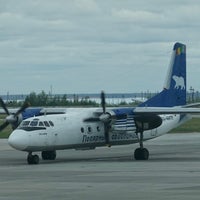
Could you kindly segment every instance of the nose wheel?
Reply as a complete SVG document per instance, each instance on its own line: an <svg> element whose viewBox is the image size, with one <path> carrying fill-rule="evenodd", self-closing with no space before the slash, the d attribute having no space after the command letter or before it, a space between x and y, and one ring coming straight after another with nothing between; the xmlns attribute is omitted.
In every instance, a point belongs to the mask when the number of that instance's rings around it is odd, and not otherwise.
<svg viewBox="0 0 200 200"><path fill-rule="evenodd" d="M39 164L39 156L37 155L32 155L32 153L29 153L27 157L27 160L28 164Z"/></svg>

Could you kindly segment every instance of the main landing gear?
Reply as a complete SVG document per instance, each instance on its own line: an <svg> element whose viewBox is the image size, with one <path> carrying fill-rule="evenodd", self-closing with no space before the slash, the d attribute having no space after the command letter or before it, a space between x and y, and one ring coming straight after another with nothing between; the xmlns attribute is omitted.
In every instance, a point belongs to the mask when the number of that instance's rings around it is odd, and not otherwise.
<svg viewBox="0 0 200 200"><path fill-rule="evenodd" d="M145 148L143 146L143 132L141 129L140 134L140 136L138 138L140 147L135 150L134 155L135 160L148 160L149 156L149 151Z"/></svg>
<svg viewBox="0 0 200 200"><path fill-rule="evenodd" d="M136 134L138 135L138 139L140 147L135 150L134 156L136 160L148 160L149 156L149 151L145 148L143 146L143 135L144 131L150 130L154 129L158 127L162 124L162 119L160 116L153 114L139 114L141 115L136 115L134 119L135 120L136 130Z"/></svg>
<svg viewBox="0 0 200 200"><path fill-rule="evenodd" d="M43 160L55 160L56 158L56 151L42 151L41 154ZM39 156L35 154L36 155L32 155L32 151L31 153L30 151L27 157L27 160L28 164L39 164Z"/></svg>

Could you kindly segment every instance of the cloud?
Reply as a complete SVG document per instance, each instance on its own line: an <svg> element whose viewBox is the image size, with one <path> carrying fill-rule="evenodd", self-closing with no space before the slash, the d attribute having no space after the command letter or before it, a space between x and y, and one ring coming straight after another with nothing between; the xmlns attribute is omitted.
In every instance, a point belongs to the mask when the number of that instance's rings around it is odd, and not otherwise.
<svg viewBox="0 0 200 200"><path fill-rule="evenodd" d="M151 23L152 21L155 22L160 16L159 14L143 10L137 10L123 9L117 10L113 9L112 12L113 16L120 19L124 21L136 23Z"/></svg>
<svg viewBox="0 0 200 200"><path fill-rule="evenodd" d="M14 94L17 91L21 93L27 93L34 90L49 90L50 85L53 85L56 93L69 92L73 93L80 92L97 92L102 89L112 92L134 92L148 90L153 91L162 89L163 83L169 62L172 48L174 42L179 41L187 44L188 54L188 76L189 84L196 88L200 88L200 84L197 75L193 72L198 69L200 44L199 39L199 26L200 14L199 16L200 3L192 0L191 1L183 0L181 3L170 0L167 2L162 2L155 0L150 3L143 0L135 2L131 0L118 1L112 0L105 1L95 0L33 0L21 0L17 2L14 0L0 0L0 69L5 72L0 74L1 81L6 82L5 87L1 89L3 94L9 91ZM156 80L155 77L161 77ZM146 80L155 80L150 82Z"/></svg>

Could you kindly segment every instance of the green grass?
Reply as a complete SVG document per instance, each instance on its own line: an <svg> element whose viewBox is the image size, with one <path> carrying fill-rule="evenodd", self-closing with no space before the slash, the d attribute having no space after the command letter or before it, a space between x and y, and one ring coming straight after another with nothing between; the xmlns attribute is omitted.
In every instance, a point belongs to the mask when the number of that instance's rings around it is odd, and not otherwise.
<svg viewBox="0 0 200 200"><path fill-rule="evenodd" d="M176 128L169 132L172 133L179 133L196 132L200 132L200 118L194 118L192 119L180 126ZM4 130L0 132L0 138L8 138L8 137L12 131L12 129L10 125L8 126L4 129ZM3 119L7 116L3 115L0 115L0 124L4 123L3 122Z"/></svg>
<svg viewBox="0 0 200 200"><path fill-rule="evenodd" d="M8 126L3 130L0 132L0 138L8 138L8 137L12 131L12 129L10 125ZM0 124L3 124L4 122L4 118L5 120L6 115L0 114Z"/></svg>
<svg viewBox="0 0 200 200"><path fill-rule="evenodd" d="M11 127L10 127L8 128L7 128L0 132L0 139L4 138L8 138L8 137L12 131Z"/></svg>
<svg viewBox="0 0 200 200"><path fill-rule="evenodd" d="M169 132L172 133L180 133L195 132L200 132L200 118L194 118L176 128Z"/></svg>

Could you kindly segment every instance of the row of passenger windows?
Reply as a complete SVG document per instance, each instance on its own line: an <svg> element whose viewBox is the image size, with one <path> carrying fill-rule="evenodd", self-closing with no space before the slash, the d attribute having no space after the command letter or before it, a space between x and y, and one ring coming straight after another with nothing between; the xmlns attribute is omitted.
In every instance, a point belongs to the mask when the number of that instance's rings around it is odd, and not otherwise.
<svg viewBox="0 0 200 200"><path fill-rule="evenodd" d="M30 121L23 121L20 126L21 127L53 127L54 125L52 121L41 121L34 119L36 120Z"/></svg>
<svg viewBox="0 0 200 200"><path fill-rule="evenodd" d="M92 127L89 126L85 128L83 127L81 127L80 131L81 129L81 133L88 132L86 133L91 133L92 131ZM100 127L98 126L97 125L96 129L99 133L100 131Z"/></svg>

